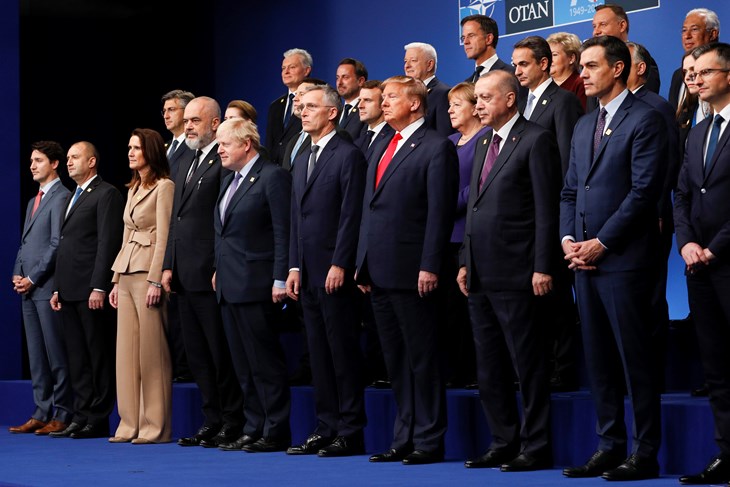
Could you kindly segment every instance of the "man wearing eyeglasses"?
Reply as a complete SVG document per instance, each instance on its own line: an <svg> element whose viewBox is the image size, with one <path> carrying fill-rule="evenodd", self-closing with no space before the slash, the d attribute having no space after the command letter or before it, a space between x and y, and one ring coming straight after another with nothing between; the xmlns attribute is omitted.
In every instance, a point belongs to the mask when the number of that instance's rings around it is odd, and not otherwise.
<svg viewBox="0 0 730 487"><path fill-rule="evenodd" d="M480 76L492 70L499 69L514 73L514 68L509 64L504 62L498 58L496 50L499 37L498 25L493 19L485 15L476 14L465 17L461 20L462 32L461 38L467 58L475 61L475 72L464 81L475 83Z"/></svg>
<svg viewBox="0 0 730 487"><path fill-rule="evenodd" d="M702 46L695 65L695 79L701 100L710 104L716 116L704 120L691 129L687 138L685 158L675 195L675 218L677 246L685 263L689 306L693 319L709 395L709 399L715 422L715 438L720 451L700 474L682 476L679 480L684 484L716 484L730 482L730 356L728 348L730 341L730 272L730 161L729 133L727 126L730 119L730 44L719 43Z"/></svg>

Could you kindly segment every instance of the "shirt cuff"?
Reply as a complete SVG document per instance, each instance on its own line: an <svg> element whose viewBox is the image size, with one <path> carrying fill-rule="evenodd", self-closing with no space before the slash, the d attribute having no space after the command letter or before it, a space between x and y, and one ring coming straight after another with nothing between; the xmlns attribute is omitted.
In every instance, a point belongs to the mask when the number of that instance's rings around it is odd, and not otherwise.
<svg viewBox="0 0 730 487"><path fill-rule="evenodd" d="M286 289L286 285L285 281L278 280L274 280L274 287L282 289Z"/></svg>

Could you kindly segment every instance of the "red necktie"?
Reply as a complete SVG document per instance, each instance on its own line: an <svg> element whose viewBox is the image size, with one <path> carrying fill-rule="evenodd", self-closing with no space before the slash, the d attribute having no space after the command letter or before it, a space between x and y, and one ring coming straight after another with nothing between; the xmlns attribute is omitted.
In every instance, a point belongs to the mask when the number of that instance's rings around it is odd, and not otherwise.
<svg viewBox="0 0 730 487"><path fill-rule="evenodd" d="M478 190L481 191L482 187L498 156L499 152L499 145L501 141L501 137L496 133L494 133L482 170L480 177Z"/></svg>
<svg viewBox="0 0 730 487"><path fill-rule="evenodd" d="M375 185L376 189L384 173L392 159L396 149L398 143L402 138L401 132L396 132L392 138L377 168Z"/></svg>
<svg viewBox="0 0 730 487"><path fill-rule="evenodd" d="M40 204L43 194L44 194L42 190L40 190L37 195L35 199L33 209L32 208L31 218L33 217Z"/></svg>

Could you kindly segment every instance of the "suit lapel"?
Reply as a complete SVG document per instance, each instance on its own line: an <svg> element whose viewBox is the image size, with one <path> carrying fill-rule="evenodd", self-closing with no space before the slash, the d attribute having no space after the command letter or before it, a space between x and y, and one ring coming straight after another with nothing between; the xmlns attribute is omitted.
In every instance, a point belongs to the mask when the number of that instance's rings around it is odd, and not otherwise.
<svg viewBox="0 0 730 487"><path fill-rule="evenodd" d="M129 210L130 214L133 212L134 208L138 205L158 186L156 182L155 185L149 188L145 188L144 186L140 185L133 196L130 200Z"/></svg>
<svg viewBox="0 0 730 487"><path fill-rule="evenodd" d="M416 130L412 136L405 140L401 148L397 151L383 174L375 193L376 194L386 185L388 180L397 169L420 144L421 140L425 133L426 128L425 123Z"/></svg>
<svg viewBox="0 0 730 487"><path fill-rule="evenodd" d="M552 97L556 89L562 89L553 82L551 82L544 91L540 98L536 100L529 120L535 122L547 111L548 107L552 101Z"/></svg>
<svg viewBox="0 0 730 487"><path fill-rule="evenodd" d="M521 134L524 129L526 119L520 116L505 140L494 164L487 177L479 194L478 198L480 198L491 184L500 171L508 161L511 154L513 152L521 137Z"/></svg>
<svg viewBox="0 0 730 487"><path fill-rule="evenodd" d="M224 227L228 224L230 214L238 203L251 188L260 179L260 172L264 162L263 158L259 157L258 159L245 177L240 181L239 185L226 209ZM222 192L221 197L225 197L226 192L232 181L235 174L229 175L230 179L225 187L227 189ZM218 205L220 205L220 197L219 199Z"/></svg>
<svg viewBox="0 0 730 487"><path fill-rule="evenodd" d="M613 116L609 124L604 131L604 135L601 140L599 147L593 157L592 163L587 175L589 176L597 164L600 157L605 149L606 145L610 142L611 136L617 129L628 114L630 108L633 103L634 96L630 93ZM600 113L600 110L595 110L595 123L593 124L594 130L597 125L598 117Z"/></svg>
<svg viewBox="0 0 730 487"><path fill-rule="evenodd" d="M322 169L333 156L337 146L337 134L327 143L324 150L318 158L312 173L308 179L307 178L303 194L309 190L313 183L322 171Z"/></svg>
<svg viewBox="0 0 730 487"><path fill-rule="evenodd" d="M200 183L206 171L218 160L217 149L218 145L216 143L208 153L206 157L200 163L198 167L192 175L189 183L184 186L181 201L182 204L191 195L194 190ZM189 165L186 165L185 178L194 160L194 156Z"/></svg>
<svg viewBox="0 0 730 487"><path fill-rule="evenodd" d="M702 178L705 182L715 169L718 164L717 163L718 158L720 155L730 136L730 130L726 128L718 141L715 151L712 158L709 162L709 170L703 170L704 177ZM708 130L711 130L713 123L713 117L707 117L710 121L708 128ZM708 134L706 131L703 141L707 141ZM708 166L706 163L703 167L703 169Z"/></svg>
<svg viewBox="0 0 730 487"><path fill-rule="evenodd" d="M85 201L93 192L96 188L101 182L101 177L97 175L85 190L81 193L76 201L66 216L65 221L71 218L77 209L83 205ZM71 193L70 198L72 199L74 193Z"/></svg>

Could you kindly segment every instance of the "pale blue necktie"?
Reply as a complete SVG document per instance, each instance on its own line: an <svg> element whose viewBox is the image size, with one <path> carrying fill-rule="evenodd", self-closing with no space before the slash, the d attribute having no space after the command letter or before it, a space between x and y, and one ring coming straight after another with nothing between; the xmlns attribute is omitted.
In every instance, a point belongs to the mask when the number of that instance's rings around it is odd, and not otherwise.
<svg viewBox="0 0 730 487"><path fill-rule="evenodd" d="M74 194L74 196L69 207L69 208L73 207L73 206L83 191L83 189L79 186L78 186Z"/></svg>
<svg viewBox="0 0 730 487"><path fill-rule="evenodd" d="M240 173L236 172L233 180L230 186L230 189L227 195L223 208L221 212L221 223L224 223L225 219L225 215L227 211L227 207L228 207L236 191L242 177Z"/></svg>

